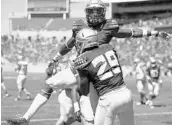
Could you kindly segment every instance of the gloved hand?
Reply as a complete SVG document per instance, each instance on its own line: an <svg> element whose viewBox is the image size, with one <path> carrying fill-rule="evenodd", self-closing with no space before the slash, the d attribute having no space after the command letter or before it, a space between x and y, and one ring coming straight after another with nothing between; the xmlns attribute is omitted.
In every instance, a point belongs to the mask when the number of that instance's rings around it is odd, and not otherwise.
<svg viewBox="0 0 172 125"><path fill-rule="evenodd" d="M81 114L80 110L74 113L74 119L79 122L81 122Z"/></svg>
<svg viewBox="0 0 172 125"><path fill-rule="evenodd" d="M59 61L56 62L52 60L53 61L49 61L48 64L48 66L46 70L46 73L48 77L50 77L56 73L57 71L57 69L56 69L59 63L57 62Z"/></svg>
<svg viewBox="0 0 172 125"><path fill-rule="evenodd" d="M165 40L167 40L167 42L170 38L171 37L172 39L172 35L168 34L170 33L164 32L159 32L159 35L157 36L159 36Z"/></svg>

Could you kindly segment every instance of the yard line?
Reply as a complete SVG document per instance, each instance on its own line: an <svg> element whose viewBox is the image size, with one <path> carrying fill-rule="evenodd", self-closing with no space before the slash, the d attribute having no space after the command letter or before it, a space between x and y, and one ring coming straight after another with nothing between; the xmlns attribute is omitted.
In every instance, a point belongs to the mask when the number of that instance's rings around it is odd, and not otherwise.
<svg viewBox="0 0 172 125"><path fill-rule="evenodd" d="M15 76L4 76L4 79L9 79L9 80L18 78Z"/></svg>
<svg viewBox="0 0 172 125"><path fill-rule="evenodd" d="M153 116L160 115L172 115L172 112L156 112L152 113L145 113L135 114L135 116L148 116L155 115Z"/></svg>
<svg viewBox="0 0 172 125"><path fill-rule="evenodd" d="M1 108L12 108L25 107L30 107L30 105L12 105L14 106L8 105L3 105L5 106L1 106ZM58 108L59 104L58 103L56 104L46 104L45 107L53 106L57 106Z"/></svg>
<svg viewBox="0 0 172 125"><path fill-rule="evenodd" d="M159 112L155 113L145 113L135 114L135 116L149 116L152 115L150 116L163 115L172 115L172 112ZM48 119L33 119L29 122L37 122L50 121L54 121L59 120L54 118L50 118ZM1 121L1 123L6 123L6 121Z"/></svg>

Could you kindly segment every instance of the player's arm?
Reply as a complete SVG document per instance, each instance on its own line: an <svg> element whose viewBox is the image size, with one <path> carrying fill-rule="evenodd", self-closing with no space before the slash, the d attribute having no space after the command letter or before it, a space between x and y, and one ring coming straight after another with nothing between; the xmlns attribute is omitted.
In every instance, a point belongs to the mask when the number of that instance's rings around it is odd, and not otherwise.
<svg viewBox="0 0 172 125"><path fill-rule="evenodd" d="M59 50L55 56L53 58L54 61L58 61L59 59L70 51L72 51L70 50L74 47L75 43L75 39L74 32L72 36L72 37L65 43L60 46Z"/></svg>
<svg viewBox="0 0 172 125"><path fill-rule="evenodd" d="M113 37L122 38L128 38L132 37L134 38L147 37L151 36L158 37L162 37L164 39L169 39L170 35L169 37L169 34L165 32L161 32L153 30L149 30L137 28L133 29L127 28L119 28L118 31L113 32Z"/></svg>
<svg viewBox="0 0 172 125"><path fill-rule="evenodd" d="M133 29L129 28L120 28L117 21L115 20L108 20L107 22L108 26L107 24L108 29L112 31L112 37L123 38L127 38L134 37L132 38L146 37L153 36L157 37L161 37L166 40L168 40L170 38L170 34L167 33L162 31L162 32L157 31L153 30L149 30L138 28Z"/></svg>

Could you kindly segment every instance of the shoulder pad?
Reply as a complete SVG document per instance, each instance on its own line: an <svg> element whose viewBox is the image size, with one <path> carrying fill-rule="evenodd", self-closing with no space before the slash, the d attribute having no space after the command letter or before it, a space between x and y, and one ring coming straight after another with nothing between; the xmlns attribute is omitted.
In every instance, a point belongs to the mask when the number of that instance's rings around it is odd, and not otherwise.
<svg viewBox="0 0 172 125"><path fill-rule="evenodd" d="M88 27L87 23L83 20L81 19L79 20L77 20L73 22L73 26L72 30L74 31L78 31L82 29L83 28L84 28Z"/></svg>
<svg viewBox="0 0 172 125"><path fill-rule="evenodd" d="M119 29L119 26L117 21L113 19L108 19L106 22L106 23L103 29Z"/></svg>

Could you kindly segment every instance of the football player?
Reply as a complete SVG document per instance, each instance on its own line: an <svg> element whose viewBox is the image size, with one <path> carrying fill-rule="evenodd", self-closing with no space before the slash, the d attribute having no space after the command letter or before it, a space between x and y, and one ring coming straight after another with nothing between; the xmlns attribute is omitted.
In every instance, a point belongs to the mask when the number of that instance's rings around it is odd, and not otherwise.
<svg viewBox="0 0 172 125"><path fill-rule="evenodd" d="M109 44L105 44L99 45L98 41L97 40L97 34L93 31L90 29L83 29L77 34L76 38L76 42L80 47L79 53L81 53L81 55L77 57L75 61L74 60L74 65L78 72L80 77L83 78L87 79L87 82L80 81L79 88L86 84L92 83L99 97L99 98L95 114L94 123L94 125L113 125L116 115L119 118L121 125L134 125L134 119L133 102L132 95L131 91L127 88L123 78L123 75L121 65L120 65L117 53L113 47ZM57 84L54 84L55 88Z"/></svg>
<svg viewBox="0 0 172 125"><path fill-rule="evenodd" d="M16 81L18 90L18 94L17 98L13 99L16 101L20 100L22 92L23 91L26 93L27 97L27 99L31 99L31 95L29 91L24 87L25 85L25 84L27 77L27 72L28 62L24 60L24 56L19 56L19 60L16 65L15 68L15 70L18 74L17 79Z"/></svg>
<svg viewBox="0 0 172 125"><path fill-rule="evenodd" d="M168 63L167 68L167 72L166 72L169 78L170 78L171 90L172 88L172 63Z"/></svg>
<svg viewBox="0 0 172 125"><path fill-rule="evenodd" d="M3 69L2 65L3 63L1 61L1 87L4 91L5 93L4 97L9 97L10 96L4 83L3 73Z"/></svg>
<svg viewBox="0 0 172 125"><path fill-rule="evenodd" d="M74 112L74 111L71 93L72 93L72 89L68 88L66 89L62 89L58 90L59 94L58 92L59 96L58 94L58 99L60 106L60 118L57 120L56 125L61 125L66 123L69 124L67 123L71 124L76 121L75 120L72 116ZM49 63L49 65L47 69L46 70L47 75L47 79L51 77L62 70L62 67L61 69L58 62L56 63ZM55 90L54 92L56 92Z"/></svg>
<svg viewBox="0 0 172 125"><path fill-rule="evenodd" d="M142 37L146 37L150 36L161 37L165 39L169 39L169 34L168 34L164 32L153 31L138 29L124 29L120 28L116 20L112 19L109 20L105 18L106 8L103 2L99 0L90 0L86 6L85 10L86 16L86 20L78 20L73 23L73 30L72 28L73 33L71 38L59 48L59 50L52 60L52 63L58 61L61 57L67 53L75 46L79 56L79 51L80 49L76 43L76 36L79 31L84 28L92 28L97 35L97 41L98 41L100 45L109 43L113 37L120 38L127 38L131 37L135 38ZM43 89L42 89L41 93L36 96L33 102L28 110L25 115L24 115L22 120L27 121L29 121L33 115L37 112L40 107L45 104L51 95L51 94L53 90L50 85L50 83L48 86L46 81L45 86L47 86ZM73 77L71 69L68 68L63 71L63 73L58 73L57 77L58 76L61 76L60 80L56 81L58 82L63 79L67 80L65 76L69 76L69 80L70 80L70 75L72 77ZM57 79L52 77L49 81L49 78L47 81L52 82L54 83ZM69 81L65 81L67 86L70 81ZM91 115L88 113L85 114L89 114L89 119ZM20 121L22 119L16 119ZM89 98L85 99L88 100L88 99ZM83 103L86 104L88 103Z"/></svg>
<svg viewBox="0 0 172 125"><path fill-rule="evenodd" d="M146 75L148 83L149 96L147 102L145 103L149 105L153 108L154 108L153 105L153 104L152 100L156 98L159 94L160 88L162 84L162 80L160 78L161 72L159 71L161 71L160 67L155 59L156 58L151 57L150 60L150 65L148 65L147 70L147 77Z"/></svg>
<svg viewBox="0 0 172 125"><path fill-rule="evenodd" d="M137 91L139 92L140 96L140 102L137 103L137 105L141 105L145 104L145 103L147 100L145 92L146 82L146 78L145 71L144 66L145 68L145 63L143 62L138 58L137 57L134 61L135 65L135 71L136 75L135 73L136 79L136 83Z"/></svg>

